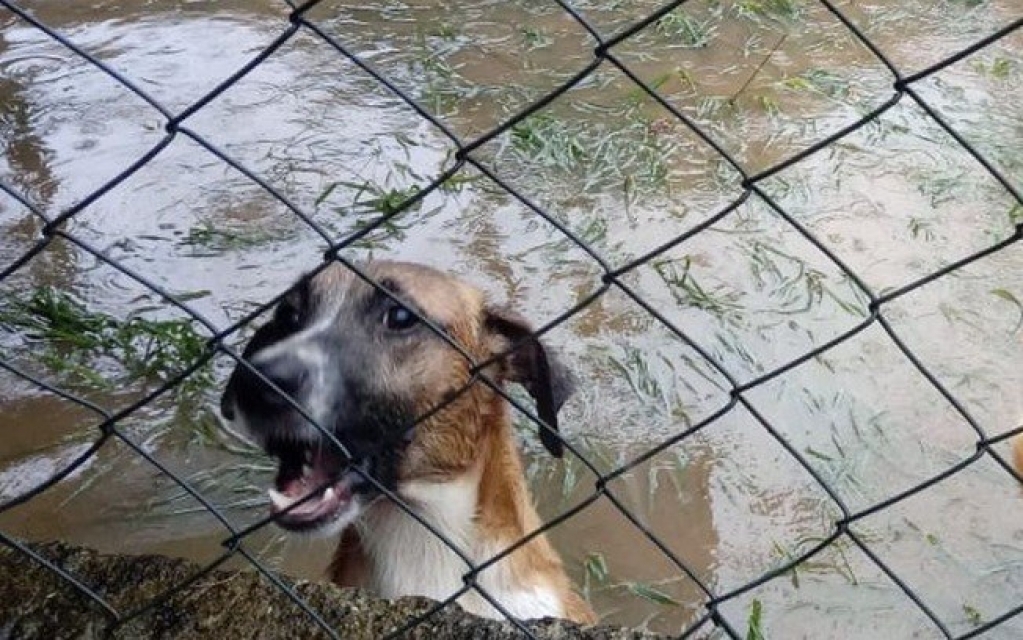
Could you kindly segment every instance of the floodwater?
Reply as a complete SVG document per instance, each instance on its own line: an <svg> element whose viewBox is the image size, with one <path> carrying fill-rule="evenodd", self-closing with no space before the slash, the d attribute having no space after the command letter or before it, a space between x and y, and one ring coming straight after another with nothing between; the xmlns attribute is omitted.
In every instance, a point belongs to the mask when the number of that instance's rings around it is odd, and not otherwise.
<svg viewBox="0 0 1023 640"><path fill-rule="evenodd" d="M551 532L574 577L606 621L675 633L703 614L708 591L725 595L808 552L834 532L841 508L791 453L797 451L853 514L893 497L975 454L978 433L874 324L841 345L743 393L744 399L707 427L636 465L607 485L617 502L690 569L689 578L605 496ZM548 337L583 382L562 418L567 437L602 473L615 469L729 405L729 381L751 381L858 325L868 314L867 297L857 284L756 195L723 219L623 275L627 288L705 350L710 363L621 290L612 289ZM757 603L766 637L938 637L938 630L869 556L878 557L954 634L964 633L1023 604L1023 491L989 456L923 492L851 523L865 550L843 535L803 564L720 605L725 621L744 636ZM698 124L751 175L764 171L884 104L893 90L885 68L818 4L796 0L693 2L612 48L613 56ZM454 163L454 146L444 134L311 32L303 31L182 124L278 191L336 240L376 217L382 198L421 187ZM535 117L473 150L474 158L587 242L607 264L621 268L704 221L741 194L742 176L608 61ZM1023 214L1006 190L906 96L880 119L759 183L764 192L834 253L875 293L890 291L1011 236ZM152 160L69 221L65 231L178 297L221 328L279 292L320 258L326 241L276 199L183 132ZM595 44L586 31L554 3L410 1L373 6L325 1L308 15L322 31L369 63L465 140L482 134L586 67ZM73 206L160 143L166 121L157 110L5 9L0 11L0 179L50 216ZM587 253L472 167L345 253L350 257L386 256L423 261L464 275L539 324L600 289L601 268ZM23 3L32 14L126 77L172 113L180 113L249 61L288 26L284 2L35 1ZM883 306L892 329L990 437L1023 422L1023 244L1019 242ZM112 438L83 466L54 487L0 515L0 531L31 539L59 538L109 551L169 553L208 562L222 554L227 528L119 439ZM125 437L204 493L236 528L265 513L266 461L230 452L239 444L217 429L215 385L187 395L164 394L120 423ZM915 85L915 89L1019 190L1023 188L1023 29ZM88 450L101 417L0 369L0 501L16 500ZM908 75L1023 17L1018 0L916 0L898 3L836 3ZM3 301L47 285L69 292L94 312L176 319L183 313L79 245L59 238L0 284ZM116 413L158 386L145 378L107 389L67 375L30 332L7 327L0 334L4 360ZM551 519L592 494L595 477L577 458L553 462L525 435L531 480L541 513ZM294 540L262 529L245 546L285 573L315 578L324 566L330 541ZM41 222L13 198L0 194L0 269L11 264L38 241ZM651 0L572 4L606 37L658 8ZM1013 639L1023 633L1019 614L984 636ZM122 364L110 357L93 363L109 379L125 379ZM220 384L232 364L224 357L213 368Z"/></svg>

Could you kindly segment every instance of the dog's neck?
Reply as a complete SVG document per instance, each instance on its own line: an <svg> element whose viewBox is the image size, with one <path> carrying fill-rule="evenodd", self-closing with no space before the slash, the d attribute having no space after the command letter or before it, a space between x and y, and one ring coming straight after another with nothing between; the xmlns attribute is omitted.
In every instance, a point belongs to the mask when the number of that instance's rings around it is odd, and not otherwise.
<svg viewBox="0 0 1023 640"><path fill-rule="evenodd" d="M458 549L462 555L398 506L380 499L356 524L344 532L331 571L335 583L368 587L384 597L420 595L439 600L450 598L465 586L463 577L471 571L466 559L478 567L539 527L541 523L529 498L510 420L502 406L500 413L492 416L492 423L480 445L478 464L456 476L442 481L418 481L400 485L399 495L415 513ZM585 606L566 581L560 560L543 535L537 537L479 573L475 582L509 614L522 619L569 616ZM503 614L472 587L456 600L463 608L478 615L503 618Z"/></svg>

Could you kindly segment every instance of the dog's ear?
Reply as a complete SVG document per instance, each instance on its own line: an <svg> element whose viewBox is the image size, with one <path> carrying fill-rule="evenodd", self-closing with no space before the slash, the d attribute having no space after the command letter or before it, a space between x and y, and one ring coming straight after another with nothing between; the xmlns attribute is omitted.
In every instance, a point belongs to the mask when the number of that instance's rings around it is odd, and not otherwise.
<svg viewBox="0 0 1023 640"><path fill-rule="evenodd" d="M538 415L551 429L540 428L540 439L545 448L555 457L563 456L563 442L555 433L558 429L557 414L561 407L575 389L575 382L572 375L557 358L547 351L542 342L534 337L531 325L519 314L511 310L487 308L485 318L485 328L488 333L504 339L497 341L496 353L515 347L506 360L506 379L522 384L536 403Z"/></svg>

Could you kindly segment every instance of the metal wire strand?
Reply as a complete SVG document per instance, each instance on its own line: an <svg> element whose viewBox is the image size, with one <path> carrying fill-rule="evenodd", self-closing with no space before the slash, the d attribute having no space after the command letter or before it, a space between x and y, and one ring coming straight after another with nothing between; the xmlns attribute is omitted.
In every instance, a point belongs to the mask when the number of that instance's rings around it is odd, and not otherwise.
<svg viewBox="0 0 1023 640"><path fill-rule="evenodd" d="M1023 437L1023 426L994 436L967 409L965 404L905 342L886 315L888 304L1023 241L1023 222L1011 235L896 288L875 292L826 242L768 193L764 181L836 145L875 122L904 100L916 106L1022 208L1023 198L1015 183L917 91L916 84L1010 36L1023 26L1022 17L924 69L907 74L849 17L830 0L816 0L891 76L891 93L880 103L805 148L753 173L707 128L678 108L619 54L619 47L686 4L686 0L673 0L610 35L603 35L581 9L561 0L552 4L593 43L592 57L535 100L474 137L464 137L342 39L331 34L309 15L319 1L285 2L291 11L276 33L240 67L179 112L169 109L142 88L142 83L35 16L27 2L0 1L13 18L45 35L69 56L93 68L148 105L163 121L163 136L129 164L65 210L51 211L10 184L0 183L0 191L26 209L42 225L38 239L0 269L0 284L15 277L59 239L150 292L203 329L207 340L204 354L125 407L110 411L21 365L21 361L0 353L0 369L40 391L93 413L99 421L89 447L30 489L0 504L0 514L29 502L86 465L111 441L118 442L197 502L224 529L223 553L182 582L133 611L117 611L104 599L102 585L92 585L2 531L0 542L44 567L107 616L111 631L172 602L174 597L233 558L243 558L331 638L345 638L344 629L334 628L281 576L244 545L252 535L274 522L271 516L240 527L205 494L131 435L125 422L173 390L219 355L278 389L226 342L253 325L289 292L283 290L227 326L220 326L151 276L116 259L74 230L74 219L160 155L179 135L196 143L207 156L272 198L321 241L324 259L306 277L338 263L384 295L399 300L348 255L348 250L369 234L401 218L463 170L471 168L580 251L600 274L589 293L541 326L527 340L536 339L572 320L612 290L621 294L689 348L722 380L726 396L712 412L606 472L571 438L565 438L483 372L520 345L479 363L455 338L426 318L420 319L471 368L470 378L459 390L406 425L411 429L443 410L474 385L484 385L504 398L524 421L558 439L590 475L594 489L580 501L480 563L381 482L361 469L355 470L465 563L462 587L390 632L387 638L402 638L468 593L477 593L528 638L536 635L478 582L481 575L516 551L600 501L607 502L702 594L703 608L681 631L684 638L715 632L737 640L747 636L721 611L724 605L789 573L840 541L849 540L878 571L897 588L943 638L973 638L1023 615L1023 604L1004 611L958 635L910 581L901 576L854 524L934 488L982 460L991 460L1018 484L1023 478L994 448L1012 437ZM301 34L326 47L412 111L450 145L447 167L386 213L340 238L257 172L190 125L188 121ZM623 264L614 264L558 216L528 196L482 156L481 149L591 79L603 67L620 73L645 97L663 109L742 182L729 203ZM689 334L630 284L630 277L663 255L710 231L753 200L763 205L777 223L796 233L853 285L868 305L866 317L806 351L746 381L715 359L710 348ZM927 384L949 404L970 429L977 445L972 456L948 465L911 486L857 510L848 505L836 488L753 402L750 392L850 341L869 327L879 330ZM775 442L835 512L829 531L807 550L729 590L721 590L669 547L613 490L613 483L666 451L690 440L738 411L747 413L753 426ZM348 452L332 431L316 423L292 397L285 400L343 454Z"/></svg>

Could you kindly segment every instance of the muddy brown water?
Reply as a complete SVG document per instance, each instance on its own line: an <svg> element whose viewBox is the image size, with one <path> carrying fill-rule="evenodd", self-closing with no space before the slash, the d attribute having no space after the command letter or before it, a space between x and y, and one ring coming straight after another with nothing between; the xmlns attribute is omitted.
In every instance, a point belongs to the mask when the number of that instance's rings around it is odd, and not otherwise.
<svg viewBox="0 0 1023 640"><path fill-rule="evenodd" d="M699 2L614 47L613 53L755 173L831 134L890 97L891 77L842 25L814 2ZM608 63L525 125L480 147L474 156L584 239L610 264L621 267L712 215L741 193L741 178L706 145ZM452 163L452 145L438 130L311 34L302 32L184 124L272 185L337 239L372 217L372 198L422 185ZM1009 236L1022 215L1010 196L911 100L904 99L875 122L763 182L762 188L877 292L893 289ZM179 135L152 161L72 219L67 231L173 293L218 327L279 292L320 258L325 241L268 194L187 136ZM841 509L750 411L737 405L704 430L662 451L610 483L610 494L714 593L727 593L811 550L833 532ZM699 344L741 384L787 362L863 321L868 305L857 285L755 196L721 222L623 276L627 286ZM853 512L876 504L973 455L977 434L875 324L854 338L744 394L762 419L801 454ZM370 6L325 2L309 18L417 98L459 136L477 136L582 69L595 44L558 6L539 3L444 3L417 1ZM75 204L162 140L164 119L147 104L19 19L0 8L0 179L51 215ZM563 416L567 437L603 472L623 464L729 404L726 378L625 294L613 288L549 337L584 383ZM856 521L851 530L956 634L1023 604L1023 493L1008 474L987 457L930 489ZM346 254L421 260L464 275L540 323L600 288L600 268L586 253L471 168ZM287 6L273 2L38 2L25 3L29 11L126 76L173 112L184 109L252 58L286 27ZM892 328L990 436L1023 422L1023 245L1018 243L884 306ZM110 551L161 552L207 561L220 556L228 529L116 437L66 480L0 516L0 531L34 539L60 538ZM767 637L937 637L938 631L863 550L844 535L800 566L721 605L726 621L744 635L756 600ZM702 615L707 596L605 496L551 532L575 578L608 622L676 632ZM265 461L228 453L234 442L215 427L216 387L186 400L164 395L121 423L124 436L203 492L237 528L264 514ZM917 90L1019 189L1023 187L1023 32L1018 31L917 85ZM0 501L20 496L87 451L102 417L0 371ZM838 4L907 73L921 69L1022 16L1017 0L914 2ZM166 320L182 313L75 244L60 239L1 283L0 293L11 297L45 284L71 292L91 308L121 317L138 310ZM543 515L552 518L592 494L595 477L578 459L551 462L527 433L524 438L534 493ZM290 574L318 577L331 544L260 530L245 548ZM15 198L0 195L0 259L4 268L34 244L41 225ZM574 4L606 36L656 9L655 2ZM5 360L60 384L32 337L7 329L0 337ZM131 405L156 383L143 380L120 389L72 388L110 412ZM1018 615L984 637L1019 638L1023 623ZM99 374L116 377L119 363L103 361ZM231 363L221 358L214 368L221 383Z"/></svg>

